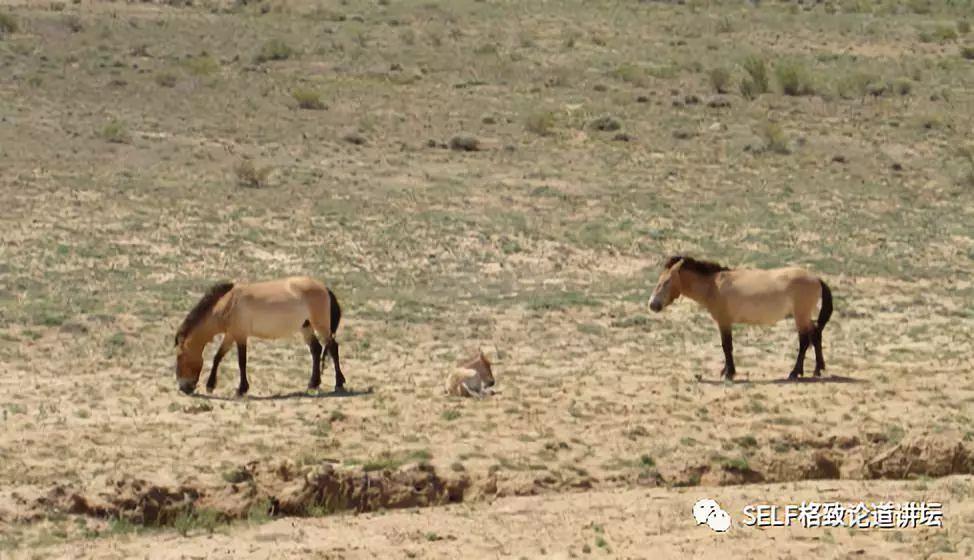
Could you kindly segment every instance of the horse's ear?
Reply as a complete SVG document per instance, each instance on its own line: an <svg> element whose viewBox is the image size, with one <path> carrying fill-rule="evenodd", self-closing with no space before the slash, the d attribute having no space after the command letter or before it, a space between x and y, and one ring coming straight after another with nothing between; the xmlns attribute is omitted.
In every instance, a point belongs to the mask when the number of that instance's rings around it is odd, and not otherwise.
<svg viewBox="0 0 974 560"><path fill-rule="evenodd" d="M679 272L680 269L686 260L683 258L681 258L670 268L671 272Z"/></svg>

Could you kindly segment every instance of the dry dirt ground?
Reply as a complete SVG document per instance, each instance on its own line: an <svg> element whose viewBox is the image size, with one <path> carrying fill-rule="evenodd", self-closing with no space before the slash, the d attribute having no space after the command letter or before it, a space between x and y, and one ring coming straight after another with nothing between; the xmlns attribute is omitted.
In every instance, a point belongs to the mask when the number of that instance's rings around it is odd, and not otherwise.
<svg viewBox="0 0 974 560"><path fill-rule="evenodd" d="M576 556L733 556L958 558L974 556L974 386L971 351L974 334L974 61L971 2L747 2L291 1L139 3L7 0L0 13L0 557L275 557L280 552L327 557ZM311 361L299 338L250 345L251 397L235 400L236 361L229 355L214 396L181 396L173 375L172 334L207 286L221 279L256 280L290 274L311 274L331 284L346 310L339 334L350 395L304 395ZM722 354L714 324L689 301L650 315L647 301L663 257L679 251L736 266L806 265L828 279L837 309L824 335L829 377L818 383L783 383L798 346L790 324L735 331L738 383L719 383ZM718 496L732 514L748 503L809 499L939 501L946 505L943 529L885 531L733 529L721 537L692 524L688 509L701 496ZM494 358L499 394L482 402L439 395L453 364L479 345Z"/></svg>

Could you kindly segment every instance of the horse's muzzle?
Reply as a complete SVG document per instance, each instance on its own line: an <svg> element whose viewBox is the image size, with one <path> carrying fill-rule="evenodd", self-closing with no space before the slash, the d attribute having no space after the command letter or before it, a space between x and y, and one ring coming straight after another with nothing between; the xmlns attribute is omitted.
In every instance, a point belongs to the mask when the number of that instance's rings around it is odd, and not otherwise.
<svg viewBox="0 0 974 560"><path fill-rule="evenodd" d="M179 381L179 390L185 394L189 395L193 393L196 387L196 383L189 381Z"/></svg>
<svg viewBox="0 0 974 560"><path fill-rule="evenodd" d="M652 301L650 304L650 309L654 312L660 312L662 309L662 304L657 301Z"/></svg>

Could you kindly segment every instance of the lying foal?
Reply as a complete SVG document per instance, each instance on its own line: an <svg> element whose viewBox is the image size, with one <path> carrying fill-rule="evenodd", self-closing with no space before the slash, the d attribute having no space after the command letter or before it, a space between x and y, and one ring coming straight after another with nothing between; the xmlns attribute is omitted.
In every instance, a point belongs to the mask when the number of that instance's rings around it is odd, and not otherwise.
<svg viewBox="0 0 974 560"><path fill-rule="evenodd" d="M488 394L493 392L492 388L495 383L490 362L482 351L478 351L477 356L459 366L463 368L473 370L475 374L469 375L464 372L454 372L448 377L446 385L446 394L453 396L482 398Z"/></svg>

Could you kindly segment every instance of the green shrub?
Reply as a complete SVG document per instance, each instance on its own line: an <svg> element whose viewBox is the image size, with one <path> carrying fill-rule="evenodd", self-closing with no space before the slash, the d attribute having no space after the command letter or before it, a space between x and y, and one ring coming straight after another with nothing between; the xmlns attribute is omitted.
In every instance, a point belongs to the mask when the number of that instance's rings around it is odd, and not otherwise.
<svg viewBox="0 0 974 560"><path fill-rule="evenodd" d="M974 46L966 46L961 49L960 53L963 58L967 60L974 60Z"/></svg>
<svg viewBox="0 0 974 560"><path fill-rule="evenodd" d="M769 80L767 70L767 66L764 60L757 56L748 56L741 64L748 76L741 83L741 92L744 97L751 99L769 91Z"/></svg>
<svg viewBox="0 0 974 560"><path fill-rule="evenodd" d="M269 61L280 61L289 59L294 54L294 50L286 43L282 40L278 39L272 39L263 45L260 51L255 58L255 62L262 63Z"/></svg>
<svg viewBox="0 0 974 560"><path fill-rule="evenodd" d="M258 169L250 160L244 160L237 165L234 170L238 181L238 185L253 188L261 188L267 185L267 180L272 170L271 166Z"/></svg>
<svg viewBox="0 0 974 560"><path fill-rule="evenodd" d="M806 67L799 61L792 60L788 61L781 61L775 64L775 74L778 84L785 95L796 96L813 95L816 91L810 74Z"/></svg>
<svg viewBox="0 0 974 560"><path fill-rule="evenodd" d="M195 76L207 76L216 73L219 69L219 63L209 55L203 54L202 55L186 59L183 63L183 65L189 73Z"/></svg>
<svg viewBox="0 0 974 560"><path fill-rule="evenodd" d="M540 111L529 115L526 120L525 125L527 130L541 136L550 136L553 132L555 125L555 114L550 111Z"/></svg>
<svg viewBox="0 0 974 560"><path fill-rule="evenodd" d="M757 132L764 142L763 151L784 155L790 153L786 136L780 126L772 122L767 122L762 125Z"/></svg>
<svg viewBox="0 0 974 560"><path fill-rule="evenodd" d="M16 33L19 28L17 21L13 16L5 13L0 13L0 38L8 34Z"/></svg>
<svg viewBox="0 0 974 560"><path fill-rule="evenodd" d="M104 126L101 130L99 134L103 139L111 143L128 143L131 139L126 126L125 123L116 119L114 119Z"/></svg>
<svg viewBox="0 0 974 560"><path fill-rule="evenodd" d="M296 89L292 92L292 96L298 104L299 107L303 109L314 110L322 110L326 108L326 105L321 101L319 92L311 89Z"/></svg>
<svg viewBox="0 0 974 560"><path fill-rule="evenodd" d="M722 94L728 92L728 86L730 85L731 75L729 71L726 68L718 67L710 71L709 76L711 84L715 91Z"/></svg>

